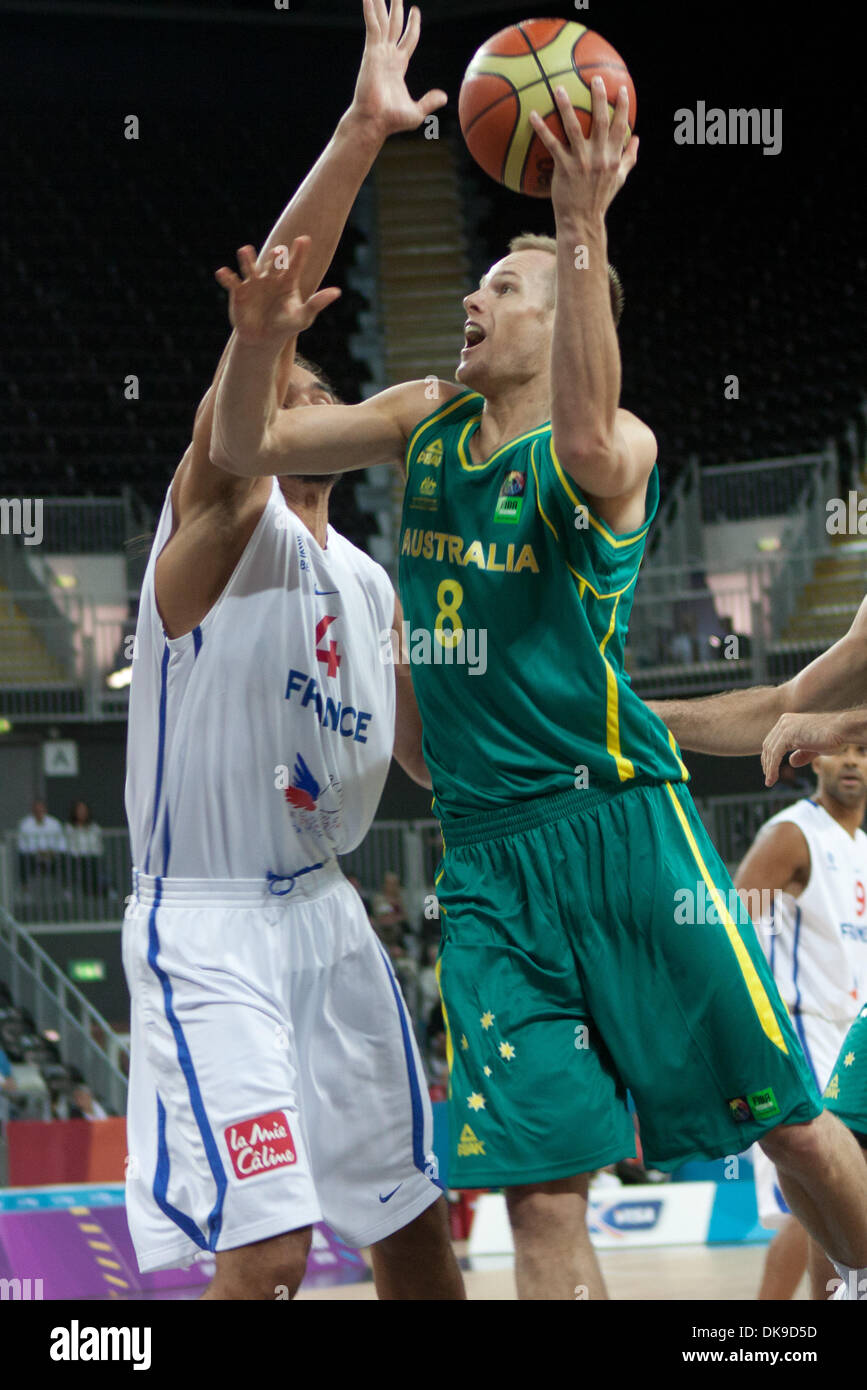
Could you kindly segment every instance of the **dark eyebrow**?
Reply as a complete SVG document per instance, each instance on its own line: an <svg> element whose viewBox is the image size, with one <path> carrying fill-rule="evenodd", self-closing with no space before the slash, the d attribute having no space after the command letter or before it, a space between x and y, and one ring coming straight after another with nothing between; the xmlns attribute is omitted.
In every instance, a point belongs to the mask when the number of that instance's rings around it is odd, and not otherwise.
<svg viewBox="0 0 867 1390"><path fill-rule="evenodd" d="M505 268L507 269L497 271L494 277L490 278L499 278L503 276L512 276L520 281L520 274L511 268ZM483 288L485 283L488 279L487 273L482 276L478 287Z"/></svg>

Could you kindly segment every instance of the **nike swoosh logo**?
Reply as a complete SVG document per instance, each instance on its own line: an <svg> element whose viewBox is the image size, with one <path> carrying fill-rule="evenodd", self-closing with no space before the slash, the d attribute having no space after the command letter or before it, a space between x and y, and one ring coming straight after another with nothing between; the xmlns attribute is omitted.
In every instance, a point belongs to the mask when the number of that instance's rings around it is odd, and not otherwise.
<svg viewBox="0 0 867 1390"><path fill-rule="evenodd" d="M340 591L335 590L331 591L321 591L317 588L315 588L314 591L316 595L321 596L327 596L336 594Z"/></svg>
<svg viewBox="0 0 867 1390"><path fill-rule="evenodd" d="M402 1183L385 1196L379 1193L379 1200L382 1204L388 1202L396 1193L402 1185Z"/></svg>

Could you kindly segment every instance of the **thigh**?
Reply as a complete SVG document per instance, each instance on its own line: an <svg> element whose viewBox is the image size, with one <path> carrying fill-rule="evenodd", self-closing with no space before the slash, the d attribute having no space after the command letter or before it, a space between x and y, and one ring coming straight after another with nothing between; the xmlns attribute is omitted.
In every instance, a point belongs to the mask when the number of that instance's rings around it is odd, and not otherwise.
<svg viewBox="0 0 867 1390"><path fill-rule="evenodd" d="M436 1182L438 1167L433 1151L432 1116L426 1082L411 1022L397 979L355 891L342 883L325 897L294 908L291 1010L299 1054L305 1059L298 1083L314 1178L325 1221L350 1245L367 1245L380 1241L415 1218L441 1194Z"/></svg>
<svg viewBox="0 0 867 1390"><path fill-rule="evenodd" d="M591 1012L635 1101L646 1162L668 1169L690 1157L710 1158L742 1151L774 1125L807 1121L820 1111L819 1094L751 923L685 789L665 785L634 789L612 800L575 828L587 874L586 910L573 926Z"/></svg>
<svg viewBox="0 0 867 1390"><path fill-rule="evenodd" d="M268 958L270 926L251 910L236 912L190 907L146 910L133 905L124 923L124 963L132 1000L133 1033L128 1118L129 1165L127 1199L130 1227L142 1269L164 1268L181 1253L227 1250L313 1223L320 1214L310 1170L298 1101L298 1069L291 1023L277 993L278 960Z"/></svg>
<svg viewBox="0 0 867 1390"><path fill-rule="evenodd" d="M867 1006L865 1006L849 1030L833 1066L828 1083L824 1090L824 1106L839 1118L845 1125L859 1136L867 1136Z"/></svg>
<svg viewBox="0 0 867 1390"><path fill-rule="evenodd" d="M548 1181L596 1168L634 1153L634 1131L624 1091L602 1038L592 1024L581 980L557 903L557 885L569 868L547 826L485 843L447 849L438 888L441 914L442 940L438 971L448 1036L450 1148L449 1185L459 1187L507 1186Z"/></svg>

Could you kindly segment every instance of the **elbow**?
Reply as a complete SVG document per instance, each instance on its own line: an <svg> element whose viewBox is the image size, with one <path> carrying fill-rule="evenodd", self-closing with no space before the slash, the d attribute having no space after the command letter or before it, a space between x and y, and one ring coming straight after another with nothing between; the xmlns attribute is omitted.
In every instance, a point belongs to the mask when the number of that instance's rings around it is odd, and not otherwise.
<svg viewBox="0 0 867 1390"><path fill-rule="evenodd" d="M395 759L409 778L418 785L426 789L432 789L432 784L429 772L420 749L411 751L403 750L399 752L395 750Z"/></svg>
<svg viewBox="0 0 867 1390"><path fill-rule="evenodd" d="M603 498L621 496L626 487L626 474L613 441L600 435L585 439L573 440L562 450L555 445L559 461L564 471L591 495Z"/></svg>
<svg viewBox="0 0 867 1390"><path fill-rule="evenodd" d="M227 473L237 477L259 477L267 471L264 466L260 467L257 457L242 464L220 441L214 442L213 437L209 450L209 460L213 466Z"/></svg>

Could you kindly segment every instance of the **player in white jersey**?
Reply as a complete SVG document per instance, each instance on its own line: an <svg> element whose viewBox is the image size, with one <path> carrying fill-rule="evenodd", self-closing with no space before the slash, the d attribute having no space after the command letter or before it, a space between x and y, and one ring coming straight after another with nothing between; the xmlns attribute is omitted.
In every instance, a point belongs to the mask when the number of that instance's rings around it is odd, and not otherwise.
<svg viewBox="0 0 867 1390"><path fill-rule="evenodd" d="M217 1272L206 1299L263 1299L293 1295L303 1276L313 1223L323 1218L351 1245L371 1245L378 1294L386 1298L462 1298L431 1146L431 1116L421 1063L400 989L358 896L340 872L336 857L358 845L371 825L392 755L426 785L419 720L406 667L381 661L383 631L400 627L401 611L386 573L327 524L331 478L236 478L210 462L213 407L224 355L166 499L142 589L130 700L127 805L135 867L134 889L124 924L124 963L132 1000L127 1211L140 1266L145 1272L188 1262L201 1251L214 1254ZM361 183L388 133L417 126L446 97L436 92L414 103L403 81L419 32L416 10L403 33L402 4L364 0L367 40L354 101L322 157L274 227L267 254L309 230L317 237L315 253L301 240L292 255L300 290L282 318L279 399L287 409L334 400L314 370L294 362L295 340L337 291L316 291Z"/></svg>
<svg viewBox="0 0 867 1390"><path fill-rule="evenodd" d="M817 757L812 764L818 780L815 796L802 799L770 818L760 831L737 873L735 886L750 893L750 909L777 984L787 1006L820 1092L825 1088L849 1028L857 1016L859 1002L867 993L867 838L861 828L867 804L867 746L849 744L836 754ZM808 1263L808 1236L785 1203L772 1161L756 1146L753 1151L758 1211L762 1224L777 1231L767 1254L759 1298L772 1300L792 1298ZM809 1259L813 1298L823 1298L835 1271L815 1245Z"/></svg>

